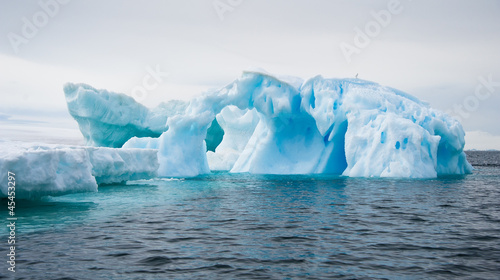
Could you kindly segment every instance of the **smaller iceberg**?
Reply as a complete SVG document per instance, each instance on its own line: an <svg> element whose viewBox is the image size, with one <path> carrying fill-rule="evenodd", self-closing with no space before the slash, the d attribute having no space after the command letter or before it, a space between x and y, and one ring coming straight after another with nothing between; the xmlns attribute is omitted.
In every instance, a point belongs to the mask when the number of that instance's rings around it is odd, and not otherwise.
<svg viewBox="0 0 500 280"><path fill-rule="evenodd" d="M16 180L15 198L24 199L35 199L46 195L55 196L84 192L96 192L99 184L106 184L139 179L148 179L157 176L157 170L159 166L157 158L157 150L137 149L123 149L54 145L11 142L0 142L0 152L4 155L0 159L0 180L7 182L7 172L14 172ZM7 184L1 184L1 197L7 197Z"/></svg>

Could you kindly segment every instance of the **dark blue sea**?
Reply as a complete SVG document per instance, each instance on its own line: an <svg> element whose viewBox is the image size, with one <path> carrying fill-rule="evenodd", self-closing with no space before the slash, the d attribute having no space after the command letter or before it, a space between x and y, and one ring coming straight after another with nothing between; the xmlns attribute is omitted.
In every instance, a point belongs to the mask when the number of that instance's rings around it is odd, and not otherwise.
<svg viewBox="0 0 500 280"><path fill-rule="evenodd" d="M219 173L188 179L164 179L128 182L123 184L100 186L99 192L45 198L39 201L17 201L16 273L7 270L7 229L4 225L0 235L2 247L0 277L8 279L288 279L500 279L500 178L499 153L476 152L468 155L475 167L474 174L425 180L347 178L336 176L283 176ZM7 217L7 201L3 199L0 217Z"/></svg>

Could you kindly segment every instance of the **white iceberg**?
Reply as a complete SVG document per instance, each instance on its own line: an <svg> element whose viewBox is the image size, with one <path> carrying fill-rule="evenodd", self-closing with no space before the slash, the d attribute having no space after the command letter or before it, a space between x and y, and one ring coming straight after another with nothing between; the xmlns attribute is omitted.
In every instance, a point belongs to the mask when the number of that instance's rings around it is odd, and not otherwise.
<svg viewBox="0 0 500 280"><path fill-rule="evenodd" d="M148 179L156 177L159 166L157 154L157 150L151 149L143 149L107 148L85 147L84 149L88 152L91 165L92 165L92 175L95 177L97 184L104 184L117 183L131 180Z"/></svg>
<svg viewBox="0 0 500 280"><path fill-rule="evenodd" d="M58 195L82 192L88 192L97 191L97 184L92 174L92 166L90 162L89 156L85 149L76 149L69 147L61 147L55 148L47 146L30 146L25 144L5 142L0 142L0 150L3 156L0 159L0 180L7 183L7 176L9 171L15 174L15 198L26 199L36 198L47 195ZM0 184L1 194L2 197L7 197L7 184Z"/></svg>
<svg viewBox="0 0 500 280"><path fill-rule="evenodd" d="M97 192L98 184L119 182L138 179L148 179L157 176L158 163L157 158L157 150L135 149L119 149L71 146L23 143L17 142L0 142L0 152L4 155L0 159L0 180L7 182L8 171L15 174L16 187L15 192L16 198L25 199L31 199L49 195L54 196L82 192ZM1 184L1 197L7 197L7 184Z"/></svg>

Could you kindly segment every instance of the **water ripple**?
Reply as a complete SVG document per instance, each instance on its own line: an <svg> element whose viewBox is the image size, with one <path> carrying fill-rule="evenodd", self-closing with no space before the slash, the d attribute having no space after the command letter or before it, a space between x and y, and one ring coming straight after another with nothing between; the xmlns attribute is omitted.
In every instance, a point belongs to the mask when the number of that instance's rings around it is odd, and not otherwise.
<svg viewBox="0 0 500 280"><path fill-rule="evenodd" d="M500 170L483 166L471 176L430 180L360 179L322 176L280 176L218 173L187 180L162 180L103 187L95 194L76 194L27 205L19 209L19 258L17 275L22 279L272 279L498 279L500 272ZM36 221L37 213L52 215ZM7 277L2 267L0 278ZM149 188L146 193L140 189Z"/></svg>

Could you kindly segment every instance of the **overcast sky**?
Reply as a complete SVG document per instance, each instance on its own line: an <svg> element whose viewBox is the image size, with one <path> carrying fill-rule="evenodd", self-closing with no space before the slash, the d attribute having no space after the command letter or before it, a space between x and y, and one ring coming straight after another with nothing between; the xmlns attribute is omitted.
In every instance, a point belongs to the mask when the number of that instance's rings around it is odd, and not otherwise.
<svg viewBox="0 0 500 280"><path fill-rule="evenodd" d="M83 82L93 86L131 95L153 68L169 75L159 77L157 87L148 91L143 103L149 107L168 99L187 99L208 89L221 87L237 78L243 70L261 68L271 73L298 76L306 79L319 74L325 77L352 77L358 72L360 78L397 88L428 102L434 107L460 117L467 134L467 148L486 149L500 149L500 1L413 1L409 0L355 1L230 0L168 1L103 1L57 0L21 1L0 0L0 123L19 126L44 117L53 117L60 121L67 120L70 126L77 127L67 113L62 87L65 82ZM351 55L345 56L345 45L357 49ZM361 40L357 29L362 31L369 41Z"/></svg>

